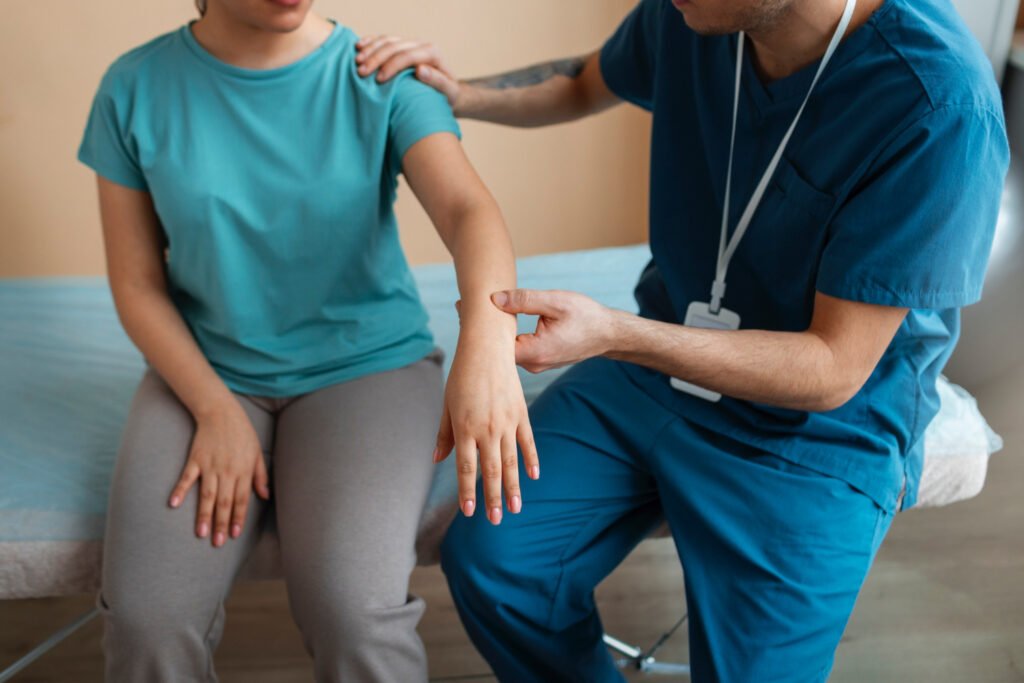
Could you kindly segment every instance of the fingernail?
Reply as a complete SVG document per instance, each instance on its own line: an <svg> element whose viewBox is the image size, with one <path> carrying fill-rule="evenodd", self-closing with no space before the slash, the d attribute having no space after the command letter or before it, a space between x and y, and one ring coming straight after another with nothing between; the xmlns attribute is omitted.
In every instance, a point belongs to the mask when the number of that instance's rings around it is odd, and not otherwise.
<svg viewBox="0 0 1024 683"><path fill-rule="evenodd" d="M463 504L463 511L464 515L468 517L472 516L475 508L475 504L473 500L466 500Z"/></svg>
<svg viewBox="0 0 1024 683"><path fill-rule="evenodd" d="M231 537L236 538L241 534L241 525L236 524L231 527Z"/></svg>
<svg viewBox="0 0 1024 683"><path fill-rule="evenodd" d="M427 67L423 66L425 67L421 67L420 72L420 76L423 78L430 78L431 74L431 70Z"/></svg>
<svg viewBox="0 0 1024 683"><path fill-rule="evenodd" d="M501 508L499 507L492 507L488 515L488 519L493 525L497 525L500 523L502 515Z"/></svg>
<svg viewBox="0 0 1024 683"><path fill-rule="evenodd" d="M495 304L500 307L504 307L508 302L508 294L503 291L492 294L492 299Z"/></svg>
<svg viewBox="0 0 1024 683"><path fill-rule="evenodd" d="M220 547L224 542L224 536L223 532L217 532L214 537L213 542L214 545Z"/></svg>
<svg viewBox="0 0 1024 683"><path fill-rule="evenodd" d="M170 506L173 507L177 507L180 501L178 496L174 495L170 500Z"/></svg>
<svg viewBox="0 0 1024 683"><path fill-rule="evenodd" d="M511 512L518 514L521 510L521 501L520 496L516 495L512 496L509 507Z"/></svg>
<svg viewBox="0 0 1024 683"><path fill-rule="evenodd" d="M529 468L529 474L531 478L535 480L539 478L539 466L535 465Z"/></svg>
<svg viewBox="0 0 1024 683"><path fill-rule="evenodd" d="M205 538L209 531L207 523L201 523L198 530L199 536Z"/></svg>
<svg viewBox="0 0 1024 683"><path fill-rule="evenodd" d="M432 455L432 460L435 464L439 462L440 451L439 447L435 447L435 448Z"/></svg>

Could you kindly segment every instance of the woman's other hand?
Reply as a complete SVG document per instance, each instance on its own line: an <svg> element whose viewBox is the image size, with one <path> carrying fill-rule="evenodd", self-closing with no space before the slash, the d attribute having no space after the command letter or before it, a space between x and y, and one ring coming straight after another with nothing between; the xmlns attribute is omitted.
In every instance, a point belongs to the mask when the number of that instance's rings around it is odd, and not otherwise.
<svg viewBox="0 0 1024 683"><path fill-rule="evenodd" d="M179 506L192 486L199 482L199 503L196 521L196 535L204 538L212 534L212 544L219 548L229 537L236 538L242 533L252 489L263 499L269 499L268 475L257 435L243 408L233 398L213 410L196 416L196 429L187 461L181 476L170 497L170 505L175 508Z"/></svg>

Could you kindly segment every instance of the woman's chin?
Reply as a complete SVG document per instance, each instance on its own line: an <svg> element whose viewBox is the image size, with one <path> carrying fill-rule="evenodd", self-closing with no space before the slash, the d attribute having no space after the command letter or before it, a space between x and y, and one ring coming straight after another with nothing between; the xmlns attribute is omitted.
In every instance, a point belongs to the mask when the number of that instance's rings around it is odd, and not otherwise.
<svg viewBox="0 0 1024 683"><path fill-rule="evenodd" d="M311 7L311 0L264 0L267 7L260 18L260 25L267 30L277 32L290 32L299 28L303 23Z"/></svg>

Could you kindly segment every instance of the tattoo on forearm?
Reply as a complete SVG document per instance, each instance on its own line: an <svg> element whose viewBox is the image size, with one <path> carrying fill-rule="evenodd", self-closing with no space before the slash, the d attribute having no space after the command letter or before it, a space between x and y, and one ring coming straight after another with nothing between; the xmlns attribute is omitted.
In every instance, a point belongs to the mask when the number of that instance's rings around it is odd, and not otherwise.
<svg viewBox="0 0 1024 683"><path fill-rule="evenodd" d="M469 84L483 88L496 89L521 88L539 84L559 75L574 79L580 75L584 68L589 56L579 56L536 65L514 71L468 81Z"/></svg>

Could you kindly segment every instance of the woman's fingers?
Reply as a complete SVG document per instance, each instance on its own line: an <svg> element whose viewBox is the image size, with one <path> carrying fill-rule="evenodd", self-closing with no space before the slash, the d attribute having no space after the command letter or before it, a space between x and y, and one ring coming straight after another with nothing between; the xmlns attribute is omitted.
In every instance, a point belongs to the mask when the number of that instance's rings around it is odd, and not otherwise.
<svg viewBox="0 0 1024 683"><path fill-rule="evenodd" d="M465 438L455 442L460 508L465 516L472 516L475 509L475 498L477 463L477 454L476 443L470 438Z"/></svg>
<svg viewBox="0 0 1024 683"><path fill-rule="evenodd" d="M498 441L490 440L477 444L480 452L480 463L485 506L488 520L495 525L501 523L503 503L501 482L502 478L502 465L500 445Z"/></svg>
<svg viewBox="0 0 1024 683"><path fill-rule="evenodd" d="M527 414L523 419L520 423L517 429L516 435L522 454L525 469L529 478L535 480L539 479L539 460L531 425Z"/></svg>
<svg viewBox="0 0 1024 683"><path fill-rule="evenodd" d="M234 503L231 515L231 521L229 532L231 538L236 538L241 534L246 519L246 515L251 493L251 486L246 482L244 478L240 478L236 483L234 494Z"/></svg>
<svg viewBox="0 0 1024 683"><path fill-rule="evenodd" d="M233 508L235 501L235 480L218 480L218 489L216 497L217 501L214 518L212 542L214 546L219 547L226 541Z"/></svg>
<svg viewBox="0 0 1024 683"><path fill-rule="evenodd" d="M184 499L187 493L198 479L200 472L199 466L194 462L189 460L186 465L180 478L172 491L169 501L170 506L175 508L179 506Z"/></svg>
<svg viewBox="0 0 1024 683"><path fill-rule="evenodd" d="M455 444L450 413L447 400L445 401L435 449L433 455L433 463L439 463L446 459L451 452Z"/></svg>
<svg viewBox="0 0 1024 683"><path fill-rule="evenodd" d="M519 484L518 473L518 456L516 446L516 440L514 434L509 434L502 438L500 446L501 451L502 481L504 486L506 502L509 511L514 514L518 514L522 507L522 496Z"/></svg>
<svg viewBox="0 0 1024 683"><path fill-rule="evenodd" d="M270 493L269 486L269 478L265 463L261 452L257 456L253 478L253 488L259 496L265 500L269 500Z"/></svg>
<svg viewBox="0 0 1024 683"><path fill-rule="evenodd" d="M217 480L215 475L208 474L201 476L199 484L199 502L196 526L196 532L198 536L204 538L208 535L210 531L214 508L217 497Z"/></svg>

